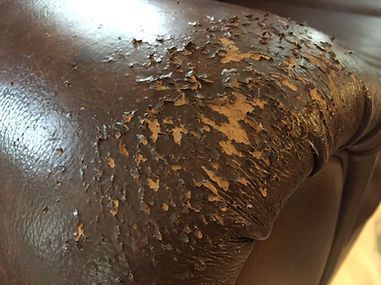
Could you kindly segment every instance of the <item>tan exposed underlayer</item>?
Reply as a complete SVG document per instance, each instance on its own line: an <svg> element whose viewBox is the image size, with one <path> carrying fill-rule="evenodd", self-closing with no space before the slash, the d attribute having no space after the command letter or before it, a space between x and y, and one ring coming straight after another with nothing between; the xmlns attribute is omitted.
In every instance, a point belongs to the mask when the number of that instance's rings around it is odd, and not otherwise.
<svg viewBox="0 0 381 285"><path fill-rule="evenodd" d="M179 165L172 165L171 168L175 171L181 170L183 168Z"/></svg>
<svg viewBox="0 0 381 285"><path fill-rule="evenodd" d="M251 102L251 104L255 107L259 107L261 109L265 109L263 108L267 105L267 101L259 98L253 98Z"/></svg>
<svg viewBox="0 0 381 285"><path fill-rule="evenodd" d="M78 223L77 227L77 231L76 235L75 240L76 241L78 242L84 235L84 227L83 223Z"/></svg>
<svg viewBox="0 0 381 285"><path fill-rule="evenodd" d="M119 208L120 203L118 199L114 199L116 200L112 200L112 208L110 209L110 213L115 217L117 215Z"/></svg>
<svg viewBox="0 0 381 285"><path fill-rule="evenodd" d="M125 158L129 158L129 152L128 152L126 147L124 143L120 142L119 145L119 151Z"/></svg>
<svg viewBox="0 0 381 285"><path fill-rule="evenodd" d="M174 124L173 118L171 117L166 117L168 118L164 118L163 121L164 124Z"/></svg>
<svg viewBox="0 0 381 285"><path fill-rule="evenodd" d="M136 156L135 161L138 166L142 163L146 161L147 160L142 154L138 153Z"/></svg>
<svg viewBox="0 0 381 285"><path fill-rule="evenodd" d="M146 121L148 122L148 127L152 133L151 138L154 143L156 143L158 136L158 135L161 131L161 129L160 124L156 118L155 119Z"/></svg>
<svg viewBox="0 0 381 285"><path fill-rule="evenodd" d="M266 60L270 60L271 58L270 56L258 53L241 53L235 43L231 40L227 38L219 38L220 42L226 47L226 53L221 59L221 63L225 64L231 62L237 62L241 61L245 59L252 59L258 61L262 59Z"/></svg>
<svg viewBox="0 0 381 285"><path fill-rule="evenodd" d="M258 151L254 151L249 153L256 159L264 162L264 163L268 168L270 165L270 161L269 159L264 157L262 152Z"/></svg>
<svg viewBox="0 0 381 285"><path fill-rule="evenodd" d="M222 148L225 153L229 155L236 155L241 157L243 156L236 148L229 139L228 141L220 141L219 144Z"/></svg>
<svg viewBox="0 0 381 285"><path fill-rule="evenodd" d="M162 208L166 213L169 209L169 205L165 203L162 204Z"/></svg>
<svg viewBox="0 0 381 285"><path fill-rule="evenodd" d="M208 201L211 202L216 202L221 200L220 196L216 195L209 195L208 197Z"/></svg>
<svg viewBox="0 0 381 285"><path fill-rule="evenodd" d="M216 175L213 171L210 170L203 166L202 165L202 169L206 172L210 179L219 185L219 187L220 187L226 191L229 189L229 182L225 179Z"/></svg>
<svg viewBox="0 0 381 285"><path fill-rule="evenodd" d="M160 184L160 180L158 177L156 180L150 179L152 178L147 178L147 182L149 187L150 187L150 189L156 192L159 190Z"/></svg>
<svg viewBox="0 0 381 285"><path fill-rule="evenodd" d="M240 183L246 186L250 183L249 182L246 178L242 177L240 177L238 181Z"/></svg>
<svg viewBox="0 0 381 285"><path fill-rule="evenodd" d="M115 165L115 160L112 158L108 158L107 161L107 165L111 168L115 168L116 164Z"/></svg>
<svg viewBox="0 0 381 285"><path fill-rule="evenodd" d="M273 73L270 75L274 78L275 78L281 82L281 84L287 87L291 90L296 92L297 90L298 92L298 86L295 84L289 81L287 78L284 78L281 76L277 74Z"/></svg>
<svg viewBox="0 0 381 285"><path fill-rule="evenodd" d="M181 91L181 96L174 102L174 106L180 106L189 104L189 102L187 98L185 97L185 93Z"/></svg>
<svg viewBox="0 0 381 285"><path fill-rule="evenodd" d="M233 103L228 103L219 105L215 104L208 104L209 108L218 113L224 116L228 119L228 123L222 123L221 125L217 125L214 121L202 115L200 117L203 122L226 135L228 139L233 140L239 143L250 144L250 141L247 134L246 129L245 131L239 122L244 121L247 117L247 113L253 111L253 106L247 102L245 96L239 93L235 92L233 94L235 99Z"/></svg>
<svg viewBox="0 0 381 285"><path fill-rule="evenodd" d="M209 189L213 194L218 195L218 191L216 187L208 180L201 182L195 182L195 186L198 187L203 186Z"/></svg>
<svg viewBox="0 0 381 285"><path fill-rule="evenodd" d="M298 89L297 85L293 84L293 83L286 79L283 79L281 83L285 86L292 90L292 91L296 91L294 92L298 91Z"/></svg>
<svg viewBox="0 0 381 285"><path fill-rule="evenodd" d="M317 88L313 88L315 89L310 90L310 95L312 100L316 101L317 103L325 108L326 108L326 103L319 91L318 92Z"/></svg>
<svg viewBox="0 0 381 285"><path fill-rule="evenodd" d="M267 197L268 193L267 194L267 189L263 187L260 187L259 189L261 193L261 194L263 197Z"/></svg>
<svg viewBox="0 0 381 285"><path fill-rule="evenodd" d="M177 127L177 126L172 129L172 135L175 143L179 145L181 145L182 138L182 134L187 132L188 131L184 128L183 124L181 127Z"/></svg>

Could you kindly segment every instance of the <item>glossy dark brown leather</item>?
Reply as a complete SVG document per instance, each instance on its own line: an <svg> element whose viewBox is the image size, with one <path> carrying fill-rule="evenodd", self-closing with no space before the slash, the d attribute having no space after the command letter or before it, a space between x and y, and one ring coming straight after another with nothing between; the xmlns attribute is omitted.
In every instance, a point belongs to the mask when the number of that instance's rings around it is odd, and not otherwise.
<svg viewBox="0 0 381 285"><path fill-rule="evenodd" d="M1 0L0 5L0 78L2 86L0 99L0 281L8 284L234 284L253 248L269 236L275 220L290 196L290 206L311 200L311 195L298 203L296 191L310 175L322 173L333 155L349 151L355 154L345 161L352 165L367 165L366 173L357 181L364 190L375 159L372 153L379 143L377 136L381 114L379 74L377 70L327 36L315 30L267 13L212 1L128 1L108 1L107 6L84 0L81 5L74 1L21 1ZM340 178L332 178L338 185L332 193L332 215L340 216L337 201L341 199ZM337 254L329 260L330 251L323 242L322 263L317 264L321 275L326 263L335 263ZM335 243L333 228L346 232L346 226L341 227L328 218L331 243ZM270 255L268 260L281 260L279 256ZM321 224L314 224L313 228L319 229Z"/></svg>
<svg viewBox="0 0 381 285"><path fill-rule="evenodd" d="M299 284L319 284L330 251L339 214L340 202L342 195L345 174L342 167L342 160L333 157L318 175L310 178L298 189L288 201L274 225L273 230L268 240L260 242L255 246L241 274L237 284L280 284L284 285Z"/></svg>
<svg viewBox="0 0 381 285"><path fill-rule="evenodd" d="M241 275L240 279L245 281L254 280L262 284L272 280L274 284L300 284L300 278L310 278L306 284L326 284L345 256L366 221L374 211L381 199L380 183L381 171L380 160L368 187L367 185L375 157L371 154L357 152L349 154L351 163L345 163L343 171L346 177L338 216L332 215L325 220L321 219L321 211L315 210L313 206L308 213L311 221L320 220L320 227L336 222L336 232L332 240L326 240L326 245L330 245L331 249L321 245L320 249L315 242L313 249L303 251L301 247L299 252L303 257L302 261L298 260L296 251L287 250L294 244L302 244L307 240L302 238L313 231L314 227L319 227L319 223L305 227L301 226L293 231L293 243L286 244L283 237L289 235L289 230L297 220L297 216L306 215L305 202L300 202L297 207L294 202L291 210L294 215L288 213L288 208L283 210L270 240L259 245L257 251L266 252L262 247L266 249L274 243L279 247L286 248L285 252L289 252L282 265L276 270L270 271L268 266L258 266L255 250ZM329 1L321 0L317 1L301 0L277 1L251 1L239 0L230 2L250 7L261 8L286 17L290 17L325 32L339 40L369 65L379 69L381 65L381 35L378 31L381 21L381 1ZM326 177L319 179L326 190L334 192L335 186L329 184ZM311 235L329 237L331 233L320 228ZM313 196L309 179L300 187ZM372 149L379 140L374 137L365 148ZM327 262L320 258L320 265L317 251L321 256L327 253L324 249L328 249L329 255ZM261 272L262 279L253 276L259 275L252 272L255 271ZM292 269L300 268L302 263L304 268L297 273ZM337 172L330 175L340 176L341 173ZM325 264L325 269L321 271L321 264ZM292 218L292 224L286 223ZM278 250L279 257L283 254ZM305 219L300 217L300 223ZM306 197L306 201L312 197ZM321 198L316 196L316 200Z"/></svg>

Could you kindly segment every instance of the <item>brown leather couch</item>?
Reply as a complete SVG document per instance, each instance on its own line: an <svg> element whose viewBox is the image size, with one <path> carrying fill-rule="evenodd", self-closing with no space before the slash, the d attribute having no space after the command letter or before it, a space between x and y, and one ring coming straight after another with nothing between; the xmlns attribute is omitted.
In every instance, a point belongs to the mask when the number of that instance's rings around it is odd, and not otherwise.
<svg viewBox="0 0 381 285"><path fill-rule="evenodd" d="M262 245L266 248L260 251L268 253L269 249L279 252L285 250L285 259L276 264L278 274L271 274L265 272L262 281L271 284L326 284L340 264L354 240L357 236L366 220L378 205L381 198L381 161L379 160L369 186L353 186L361 175L356 167L351 171L355 178L349 179L344 179L344 187L342 191L351 193L342 196L338 217L335 223L335 234L323 272L305 270L306 266L301 270L301 264L310 264L315 261L315 267L311 266L310 268L318 268L316 257L322 252L314 246L315 251L310 249L310 240L294 241L294 247L284 250L284 246L290 248L288 239L284 242L278 242L283 239L275 236L284 237L290 230L290 226L300 223L298 219L301 214L292 203L285 208L269 241ZM381 1L336 0L332 1L322 0L314 1L310 0L266 1L251 1L240 0L236 1L225 1L248 7L266 10L284 17L289 17L319 30L333 37L373 68L380 70L381 66L381 35L379 31L381 24ZM241 275L242 284L254 284L257 279L257 275L264 271L259 269L257 274L253 273L255 254L255 249L252 255L253 263L248 262L247 269ZM328 185L329 175L320 173L321 184L330 191L333 187ZM316 209L314 218L318 219L321 209ZM352 194L354 190L347 190L357 187L358 195ZM311 189L307 182L305 189ZM305 250L300 248L305 243ZM298 275L302 279L294 279ZM317 186L320 191L323 186ZM346 206L351 202L353 206ZM308 282L304 280L317 280ZM348 174L348 169L343 172ZM306 252L310 257L306 258ZM335 173L330 175L339 176ZM295 256L296 251L300 253ZM297 246L298 250L293 251ZM369 189L363 192L365 188Z"/></svg>
<svg viewBox="0 0 381 285"><path fill-rule="evenodd" d="M280 2L234 1L237 5L212 1L148 1L0 0L0 284L261 284L326 284L364 224L380 201L379 179L381 167L379 162L372 180L381 138L380 36L375 33L380 22L376 7L341 1L327 7L326 2L300 1ZM261 8L308 23L329 35L302 24L251 8Z"/></svg>

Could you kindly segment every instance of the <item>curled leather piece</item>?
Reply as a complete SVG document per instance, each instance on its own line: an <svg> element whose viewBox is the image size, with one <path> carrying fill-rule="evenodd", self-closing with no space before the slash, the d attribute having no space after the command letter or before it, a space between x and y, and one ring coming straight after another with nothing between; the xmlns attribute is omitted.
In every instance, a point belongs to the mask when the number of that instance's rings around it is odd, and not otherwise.
<svg viewBox="0 0 381 285"><path fill-rule="evenodd" d="M146 9L156 9L165 23L165 35L148 34L144 40L129 35L112 38L110 31L100 31L95 40L88 37L91 32L79 28L73 15L60 14L64 2L51 1L45 6L38 1L2 1L0 12L2 72L0 78L3 85L0 98L1 142L0 179L6 182L0 190L0 255L5 257L0 263L0 271L10 283L47 284L66 284L77 282L84 284L233 284L250 252L252 241L268 238L273 223L288 198L308 176L319 171L334 152L369 133L379 124L380 86L352 69L358 67L355 57L324 35L312 29L264 12L223 4L216 10L212 1L196 1L192 4L160 1L149 2ZM166 11L175 11L176 19L171 18Z"/></svg>

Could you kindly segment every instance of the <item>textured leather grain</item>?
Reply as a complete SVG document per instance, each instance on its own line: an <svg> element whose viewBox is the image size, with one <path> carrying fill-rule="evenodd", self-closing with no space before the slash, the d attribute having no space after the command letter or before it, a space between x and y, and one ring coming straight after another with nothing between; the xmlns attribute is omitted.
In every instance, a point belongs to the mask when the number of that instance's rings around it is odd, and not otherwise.
<svg viewBox="0 0 381 285"><path fill-rule="evenodd" d="M82 6L71 1L19 1L1 0L0 5L0 181L0 280L6 284L234 284L255 243L268 237L274 222L287 200L310 175L319 173L334 153L349 149L364 152L373 149L367 145L379 128L381 108L379 72L331 38L311 28L265 12L211 1L133 1Z"/></svg>

